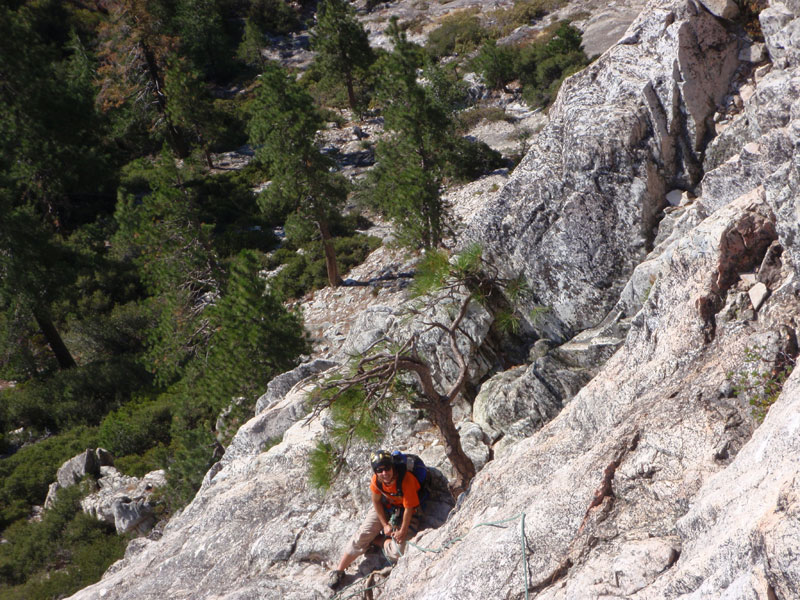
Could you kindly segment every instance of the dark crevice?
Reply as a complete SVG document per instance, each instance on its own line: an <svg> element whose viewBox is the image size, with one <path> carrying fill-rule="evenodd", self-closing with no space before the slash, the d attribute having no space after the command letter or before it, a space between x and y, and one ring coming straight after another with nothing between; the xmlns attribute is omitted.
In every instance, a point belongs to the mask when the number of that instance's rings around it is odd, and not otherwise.
<svg viewBox="0 0 800 600"><path fill-rule="evenodd" d="M558 581L566 577L573 564L571 559L567 558L546 578L542 581L529 587L529 591L534 595L539 593L549 587L550 587Z"/></svg>

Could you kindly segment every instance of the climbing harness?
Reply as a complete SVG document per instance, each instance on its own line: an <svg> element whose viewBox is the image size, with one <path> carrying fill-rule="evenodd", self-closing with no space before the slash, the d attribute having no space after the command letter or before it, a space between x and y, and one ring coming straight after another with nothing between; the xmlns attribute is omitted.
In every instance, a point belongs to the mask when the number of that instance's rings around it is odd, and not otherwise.
<svg viewBox="0 0 800 600"><path fill-rule="evenodd" d="M463 535L455 538L446 542L439 548L425 548L409 541L408 545L426 553L440 553L465 539L468 534L473 530L479 527L487 526L502 527L504 523L510 522L520 519L521 526L520 527L523 573L523 586L525 599L529 600L528 572L526 548L525 527L525 513L523 512L511 517L497 521L483 522L476 525ZM340 596L346 591L361 582L358 580L344 588L331 597L331 600L344 600L358 596L383 585L386 580L372 586L360 589L345 596Z"/></svg>

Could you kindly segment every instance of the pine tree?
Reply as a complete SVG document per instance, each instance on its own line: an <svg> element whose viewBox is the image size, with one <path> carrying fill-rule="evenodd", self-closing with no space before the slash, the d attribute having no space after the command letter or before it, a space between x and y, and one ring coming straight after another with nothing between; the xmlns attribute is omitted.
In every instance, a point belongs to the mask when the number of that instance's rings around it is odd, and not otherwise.
<svg viewBox="0 0 800 600"><path fill-rule="evenodd" d="M439 432L448 458L457 473L452 487L455 494L467 489L476 472L474 464L463 449L458 431L453 420L452 404L464 391L471 374L476 354L480 348L479 342L464 331L463 324L470 311L479 304L492 313L498 328L514 331L520 325L515 304L528 292L523 278L503 278L492 265L483 260L481 247L473 245L451 259L444 251L434 250L427 252L417 271L412 292L418 301L404 309L417 324L408 335L398 339L385 339L354 359L348 369L324 383L315 393L316 404L313 414L317 417L326 407L331 409L334 425L331 437L341 445L339 456L343 456L352 439L375 430L377 416L391 412L394 403L401 399L416 409L423 410ZM449 349L449 357L457 366L454 377L448 380L435 372L435 365L420 347L422 337L438 334L440 344ZM417 385L408 385L411 378Z"/></svg>
<svg viewBox="0 0 800 600"><path fill-rule="evenodd" d="M169 61L169 66L165 79L165 91L170 100L165 111L173 125L196 141L202 151L209 169L214 168L210 150L211 144L222 134L222 126L219 118L204 86L196 73L189 68L186 62L176 57Z"/></svg>
<svg viewBox="0 0 800 600"><path fill-rule="evenodd" d="M295 366L300 354L307 351L302 322L298 315L290 312L273 296L266 292L266 284L259 274L263 264L256 252L242 251L231 263L227 283L222 294L208 313L211 335L206 354L196 355L183 371L183 378L174 388L177 408L172 430L173 452L168 478L170 485L168 500L176 506L186 504L199 487L206 472L216 458L230 431L215 431L222 410L232 407L226 418L235 426L252 416L255 403L273 377Z"/></svg>
<svg viewBox="0 0 800 600"><path fill-rule="evenodd" d="M199 222L198 209L192 196L182 183L182 176L170 153L165 148L153 169L148 174L150 190L142 199L122 188L115 216L119 229L111 241L113 255L120 260L133 261L148 292L147 306L153 322L148 332L148 360L158 382L166 385L174 380L189 361L207 351L211 332L206 310L219 293L219 264L210 240L210 227Z"/></svg>
<svg viewBox="0 0 800 600"><path fill-rule="evenodd" d="M515 52L513 48L507 45L498 45L495 39L490 39L483 43L478 54L473 61L473 66L481 75L485 84L496 90L504 89L507 84L515 78L514 64Z"/></svg>
<svg viewBox="0 0 800 600"><path fill-rule="evenodd" d="M14 11L7 3L0 8L0 132L0 300L5 332L9 338L0 342L13 355L21 345L17 333L35 325L50 347L60 369L75 367L75 360L61 337L59 316L52 306L75 280L74 258L62 242L63 234L70 226L74 208L99 188L107 175L104 168L105 159L98 140L102 127L94 115L91 81L91 61L77 36L66 28L61 35L66 47L39 34L37 23L63 18L61 7L48 3L25 5Z"/></svg>
<svg viewBox="0 0 800 600"><path fill-rule="evenodd" d="M167 111L168 100L164 84L164 78L168 59L177 49L180 40L169 34L168 21L168 7L160 2L149 2L145 0L120 0L110 4L108 19L102 23L99 32L100 39L99 54L101 63L98 72L100 80L99 104L102 110L109 111L129 105L151 129L162 127L168 144L176 156L184 159L189 153L189 148L180 131L171 120Z"/></svg>
<svg viewBox="0 0 800 600"><path fill-rule="evenodd" d="M214 331L205 377L207 391L227 405L233 397L244 397L251 408L273 377L293 367L299 355L307 350L301 321L296 314L288 312L274 296L266 292L266 284L258 272L265 266L254 251L242 251L231 263L228 281L224 292L211 311L211 324Z"/></svg>
<svg viewBox="0 0 800 600"><path fill-rule="evenodd" d="M399 238L405 245L432 248L439 245L446 229L445 213L440 193L453 131L452 123L447 109L437 97L433 89L424 87L416 80L421 55L417 47L409 42L394 22L390 29L396 49L380 64L380 98L384 106L385 126L391 134L377 146L377 166L371 176L372 184L371 195L376 205L397 224Z"/></svg>
<svg viewBox="0 0 800 600"><path fill-rule="evenodd" d="M368 41L368 36L360 22L355 18L354 11L347 0L323 0L319 5L317 13L317 23L313 31L312 47L317 53L316 61L325 77L343 80L347 91L350 108L355 112L360 113L360 104L356 96L355 87L357 79L365 77L367 71L375 59Z"/></svg>
<svg viewBox="0 0 800 600"><path fill-rule="evenodd" d="M180 36L181 53L190 60L195 69L211 78L224 76L226 69L230 64L229 58L233 51L233 44L225 30L220 0L178 0L174 20L176 32Z"/></svg>
<svg viewBox="0 0 800 600"><path fill-rule="evenodd" d="M51 349L60 369L68 369L76 366L75 360L64 342L54 321L50 307L63 286L68 285L74 275L71 256L47 231L31 207L12 208L6 194L4 201L0 198L0 210L3 216L0 220L0 306L9 321L21 324L32 317ZM15 345L13 339L3 341L2 346ZM13 336L13 329L6 332Z"/></svg>
<svg viewBox="0 0 800 600"><path fill-rule="evenodd" d="M237 50L237 57L251 67L262 67L264 63L264 59L261 52L264 45L264 36L256 23L248 17L245 21L244 31L242 40Z"/></svg>
<svg viewBox="0 0 800 600"><path fill-rule="evenodd" d="M289 203L300 216L315 224L321 238L325 255L329 285L336 286L341 282L329 225L347 195L346 182L342 176L332 171L335 163L320 152L315 143L316 132L325 124L307 92L278 65L268 64L261 77L254 104L253 114L249 125L250 141L256 149L256 159L269 167L273 180L263 196L267 202Z"/></svg>

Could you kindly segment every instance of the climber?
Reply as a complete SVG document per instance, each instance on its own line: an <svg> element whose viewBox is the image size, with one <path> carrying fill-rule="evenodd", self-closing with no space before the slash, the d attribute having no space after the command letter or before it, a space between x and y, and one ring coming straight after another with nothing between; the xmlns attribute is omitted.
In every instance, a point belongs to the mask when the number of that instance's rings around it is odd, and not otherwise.
<svg viewBox="0 0 800 600"><path fill-rule="evenodd" d="M393 563L404 553L406 542L417 532L422 511L421 505L422 487L425 482L427 471L421 460L413 455L404 455L398 452L391 454L385 450L378 450L371 455L371 463L373 474L370 485L372 506L361 526L351 539L344 551L336 569L330 571L328 577L328 586L335 589L340 585L346 568L372 544L383 548L385 556Z"/></svg>

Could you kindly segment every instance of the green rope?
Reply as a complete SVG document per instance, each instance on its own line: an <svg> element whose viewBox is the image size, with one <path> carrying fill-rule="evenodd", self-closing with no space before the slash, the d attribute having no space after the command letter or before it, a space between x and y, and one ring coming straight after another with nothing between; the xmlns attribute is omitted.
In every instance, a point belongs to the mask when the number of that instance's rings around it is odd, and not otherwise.
<svg viewBox="0 0 800 600"><path fill-rule="evenodd" d="M529 598L528 581L528 575L526 551L525 528L524 529L525 517L525 513L523 512L508 518L496 521L487 522L483 522L476 525L463 535L455 538L444 543L441 547L436 549L430 548L424 548L412 542L408 542L409 545L423 552L432 553L440 553L461 541L473 530L483 526L500 526L505 523L521 519L521 540L523 564L523 583L524 593L526 600Z"/></svg>
<svg viewBox="0 0 800 600"><path fill-rule="evenodd" d="M528 573L526 551L525 524L525 515L524 511L521 515L521 540L523 563L523 583L525 594L526 600L528 600L529 596L528 583Z"/></svg>
<svg viewBox="0 0 800 600"><path fill-rule="evenodd" d="M460 541L461 541L473 530L483 526L499 526L504 523L512 521L524 516L524 512L509 518L497 521L479 523L472 528L465 534L446 542L439 549L425 548L421 547L412 542L408 542L408 544L424 552L435 553L439 553L451 547Z"/></svg>

